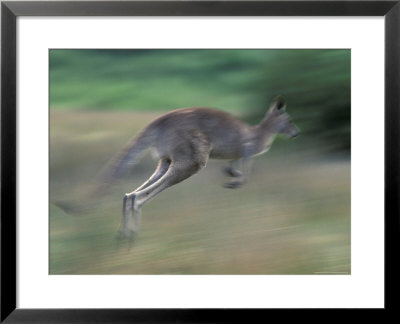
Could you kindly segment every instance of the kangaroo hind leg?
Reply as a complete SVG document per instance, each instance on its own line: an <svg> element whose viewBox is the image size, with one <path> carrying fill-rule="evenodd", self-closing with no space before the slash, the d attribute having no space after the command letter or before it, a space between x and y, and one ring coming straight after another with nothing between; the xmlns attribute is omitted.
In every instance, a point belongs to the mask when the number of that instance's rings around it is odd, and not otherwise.
<svg viewBox="0 0 400 324"><path fill-rule="evenodd" d="M135 192L135 205L134 210L140 209L143 205L167 188L179 183L193 175L199 171L205 166L208 157L208 156L203 156L201 160L198 159L194 160L183 159L173 160L172 161L166 173L157 181L148 187L144 188L141 190Z"/></svg>
<svg viewBox="0 0 400 324"><path fill-rule="evenodd" d="M142 206L149 201L162 191L186 179L199 171L199 164L186 161L172 161L166 173L158 180L151 185L142 189L131 193L124 196L124 226L121 232L126 238L131 238L138 233L141 211ZM129 207L127 203L128 199L131 202Z"/></svg>
<svg viewBox="0 0 400 324"><path fill-rule="evenodd" d="M207 142L197 134L194 136L187 136L184 143L177 141L176 147L171 150L166 164L160 166L160 172L155 172L154 176L132 193L125 195L124 200L124 211L127 212L130 210L130 217L127 218L139 219L142 206L164 190L188 178L199 171L204 168L208 159L210 149ZM137 227L131 227L131 222L124 222L122 233L136 234ZM130 199L130 207L126 202Z"/></svg>
<svg viewBox="0 0 400 324"><path fill-rule="evenodd" d="M133 192L125 194L123 200L122 217L120 229L119 236L125 237L132 238L139 232L140 224L140 210L135 210L135 204L136 192L148 187L160 179L167 171L170 164L170 160L165 158L160 160L156 169L152 176Z"/></svg>

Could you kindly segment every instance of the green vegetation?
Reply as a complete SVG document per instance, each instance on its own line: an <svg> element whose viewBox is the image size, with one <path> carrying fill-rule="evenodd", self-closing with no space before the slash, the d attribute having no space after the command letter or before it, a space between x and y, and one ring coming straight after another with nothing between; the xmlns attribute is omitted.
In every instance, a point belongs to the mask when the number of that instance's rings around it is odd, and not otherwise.
<svg viewBox="0 0 400 324"><path fill-rule="evenodd" d="M318 138L336 150L350 150L350 50L50 50L50 109L129 110L153 110L164 111L182 107L199 106L208 106L230 111L241 112L249 122L255 123L262 117L269 102L277 95L284 95L289 105L290 113L305 132Z"/></svg>
<svg viewBox="0 0 400 324"><path fill-rule="evenodd" d="M223 109L242 109L246 107L253 94L246 91L249 80L254 80L260 72L258 68L269 60L268 52L263 51L209 50L81 50L77 51L65 50L54 50L50 52L51 102L51 107L102 109L125 109L134 110L139 109L168 110L188 106L206 106L219 107Z"/></svg>

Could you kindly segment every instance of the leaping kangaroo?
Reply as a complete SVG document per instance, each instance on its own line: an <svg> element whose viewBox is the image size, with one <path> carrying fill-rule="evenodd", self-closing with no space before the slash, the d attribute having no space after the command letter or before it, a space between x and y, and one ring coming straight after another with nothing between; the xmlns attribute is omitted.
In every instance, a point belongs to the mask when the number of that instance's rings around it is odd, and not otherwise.
<svg viewBox="0 0 400 324"><path fill-rule="evenodd" d="M231 160L229 166L225 167L225 172L236 180L225 185L228 188L236 188L245 183L249 172L252 157L267 152L278 133L291 137L295 137L299 134L299 130L292 122L289 115L285 112L286 104L282 98L278 97L271 104L263 120L257 126L250 126L228 113L210 108L188 108L178 109L165 114L153 121L130 142L125 147L119 154L112 159L103 176L104 187L114 179L122 177L126 171L135 164L146 149L152 147L159 159L158 165L154 173L148 180L135 190L123 196L123 212L119 234L121 238L133 239L139 231L141 210L144 204L164 190L190 177L205 167L209 158Z"/></svg>

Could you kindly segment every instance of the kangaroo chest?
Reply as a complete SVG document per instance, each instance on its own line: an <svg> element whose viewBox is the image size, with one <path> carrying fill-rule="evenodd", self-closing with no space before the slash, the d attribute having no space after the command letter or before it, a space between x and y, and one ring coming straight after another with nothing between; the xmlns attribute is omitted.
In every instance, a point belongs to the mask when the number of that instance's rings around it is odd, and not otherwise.
<svg viewBox="0 0 400 324"><path fill-rule="evenodd" d="M213 142L211 145L210 158L219 159L233 159L240 158L241 156L241 151L242 151L240 143L236 141L232 140L233 141L223 141L225 142L219 141Z"/></svg>

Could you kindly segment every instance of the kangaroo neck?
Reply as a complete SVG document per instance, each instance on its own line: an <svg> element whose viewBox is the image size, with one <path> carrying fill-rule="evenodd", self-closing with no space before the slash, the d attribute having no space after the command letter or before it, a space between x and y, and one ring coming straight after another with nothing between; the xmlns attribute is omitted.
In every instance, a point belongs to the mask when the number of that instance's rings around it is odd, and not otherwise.
<svg viewBox="0 0 400 324"><path fill-rule="evenodd" d="M276 135L277 131L276 131L273 119L271 116L267 115L256 127L256 132L263 137L265 136L269 137L270 136L274 137Z"/></svg>
<svg viewBox="0 0 400 324"><path fill-rule="evenodd" d="M254 143L255 155L261 154L269 150L269 149L273 142L275 138L277 133L273 124L268 118L268 115L261 123L254 127Z"/></svg>

